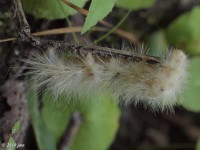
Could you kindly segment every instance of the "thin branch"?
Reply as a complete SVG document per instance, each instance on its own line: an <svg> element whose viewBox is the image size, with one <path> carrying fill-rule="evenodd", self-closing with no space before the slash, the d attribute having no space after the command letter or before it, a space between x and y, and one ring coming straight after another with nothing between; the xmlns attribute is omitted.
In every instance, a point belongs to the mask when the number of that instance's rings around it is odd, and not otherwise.
<svg viewBox="0 0 200 150"><path fill-rule="evenodd" d="M74 33L81 32L82 28L82 26L77 26L73 27L70 27L58 28L47 30L36 32L32 33L33 36L39 36L54 35L69 33ZM104 27L95 27L90 30L94 31L107 32L111 29ZM14 38L0 39L0 43L12 41L14 41L17 39L13 37ZM124 36L126 34L123 30L122 32L118 30L117 31L115 30L116 31L112 33L115 34L119 36ZM126 35L126 37L129 37L129 35Z"/></svg>
<svg viewBox="0 0 200 150"><path fill-rule="evenodd" d="M84 15L87 16L88 12L88 11L77 6L67 0L61 0L70 7L74 9Z"/></svg>
<svg viewBox="0 0 200 150"><path fill-rule="evenodd" d="M82 119L80 113L76 112L73 113L68 126L59 144L59 149L62 150L69 150L71 145L72 144L75 137L81 125L82 121Z"/></svg>
<svg viewBox="0 0 200 150"><path fill-rule="evenodd" d="M13 14L13 17L16 25L18 37L22 40L24 41L28 41L29 38L31 38L31 32L30 27L27 21L24 13L22 7L20 0L14 0L14 4L11 10Z"/></svg>

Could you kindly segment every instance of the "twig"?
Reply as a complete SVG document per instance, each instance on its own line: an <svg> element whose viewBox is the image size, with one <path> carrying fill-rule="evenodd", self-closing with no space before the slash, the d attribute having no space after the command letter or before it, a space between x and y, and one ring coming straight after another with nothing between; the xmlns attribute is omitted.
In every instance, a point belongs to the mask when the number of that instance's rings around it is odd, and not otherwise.
<svg viewBox="0 0 200 150"><path fill-rule="evenodd" d="M32 33L33 36L39 36L54 35L69 33L72 33L81 32L82 26L77 26L75 27L70 27L58 28L47 30L36 32ZM103 27L95 27L90 30L95 31L97 31L106 32L110 30L109 28ZM0 43L8 42L13 41L17 40L15 39L17 38L9 38L5 39L0 39ZM118 31L114 30L116 31L112 33L120 36L121 36L125 34L126 33L116 30ZM126 36L128 36L127 34Z"/></svg>
<svg viewBox="0 0 200 150"><path fill-rule="evenodd" d="M67 0L61 0L70 7L76 10L82 14L86 16L87 16L88 12L88 11L77 6Z"/></svg>
<svg viewBox="0 0 200 150"><path fill-rule="evenodd" d="M13 14L13 18L14 18L17 30L17 32L18 36L21 40L29 42L28 41L32 38L31 34L30 27L27 21L24 13L22 7L20 0L13 0L14 2L14 4L11 10Z"/></svg>
<svg viewBox="0 0 200 150"><path fill-rule="evenodd" d="M82 117L81 119L80 113L76 112L75 111L72 115L72 116L67 129L66 131L61 139L59 146L59 149L62 150L69 150L72 143L79 129L82 122Z"/></svg>

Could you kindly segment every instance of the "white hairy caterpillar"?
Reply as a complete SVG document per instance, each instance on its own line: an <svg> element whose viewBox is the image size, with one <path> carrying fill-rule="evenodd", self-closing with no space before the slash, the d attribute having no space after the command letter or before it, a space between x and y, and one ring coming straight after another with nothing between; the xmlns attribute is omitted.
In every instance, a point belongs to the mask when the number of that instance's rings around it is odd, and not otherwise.
<svg viewBox="0 0 200 150"><path fill-rule="evenodd" d="M122 51L113 49L97 47L90 47L69 45L69 52L67 56L65 52L56 52L55 55L50 53L42 55L38 53L34 53L30 59L24 61L29 64L30 71L28 72L39 82L38 86L46 86L48 90L52 91L53 95L57 97L64 94L69 95L76 95L80 97L92 95L90 94L98 95L98 91L111 92L116 99L121 103L127 105L132 102L136 104L142 103L146 106L150 106L151 109L156 110L173 109L173 106L177 103L177 99L180 95L185 83L186 77L187 57L181 50L175 49L171 50L163 57L156 57L148 56L138 52Z"/></svg>

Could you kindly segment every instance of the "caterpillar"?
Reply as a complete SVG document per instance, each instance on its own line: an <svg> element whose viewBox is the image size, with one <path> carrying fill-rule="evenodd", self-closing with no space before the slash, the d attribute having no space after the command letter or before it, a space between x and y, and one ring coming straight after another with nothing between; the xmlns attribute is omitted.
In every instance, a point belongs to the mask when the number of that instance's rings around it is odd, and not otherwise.
<svg viewBox="0 0 200 150"><path fill-rule="evenodd" d="M51 50L46 53L41 54L36 52L28 59L24 60L29 66L29 70L28 74L31 74L38 82L39 87L44 86L53 93L53 96L57 97L64 94L69 95L75 95L80 97L94 95L98 96L98 92L102 91L111 93L119 103L126 105L133 103L136 105L141 102L145 107L149 107L153 110L173 110L173 106L177 105L177 100L185 84L187 76L187 66L188 62L187 57L181 50L177 49L169 50L164 56L160 57L149 56L140 51L141 52L133 51L123 51L110 48L93 46L84 46L68 45L69 49L67 52L56 50Z"/></svg>

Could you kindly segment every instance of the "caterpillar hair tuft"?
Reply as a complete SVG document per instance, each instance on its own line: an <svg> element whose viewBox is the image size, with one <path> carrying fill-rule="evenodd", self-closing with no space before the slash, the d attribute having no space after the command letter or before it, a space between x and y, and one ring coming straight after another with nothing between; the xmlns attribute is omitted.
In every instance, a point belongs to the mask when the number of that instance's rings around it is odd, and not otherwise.
<svg viewBox="0 0 200 150"><path fill-rule="evenodd" d="M57 97L63 94L71 95L75 94L80 97L85 96L89 96L92 94L98 95L99 91L111 92L116 99L121 103L125 105L143 103L145 107L149 107L153 110L173 110L173 106L176 105L178 97L179 97L182 90L185 85L187 75L186 70L188 62L186 56L182 51L177 49L169 50L165 56L161 57L156 57L144 55L143 51L137 52L123 51L119 50L97 47L90 47L78 46L74 47L72 46L68 53L60 51L53 51L43 54L33 53L30 59L24 60L29 66L29 70L28 74L31 74L38 82L38 87L45 86L49 90L51 90L54 96Z"/></svg>

